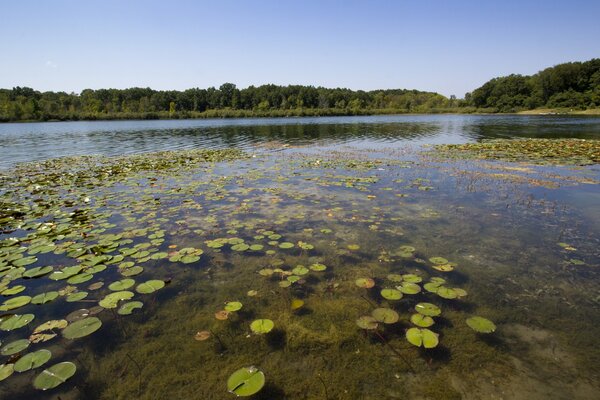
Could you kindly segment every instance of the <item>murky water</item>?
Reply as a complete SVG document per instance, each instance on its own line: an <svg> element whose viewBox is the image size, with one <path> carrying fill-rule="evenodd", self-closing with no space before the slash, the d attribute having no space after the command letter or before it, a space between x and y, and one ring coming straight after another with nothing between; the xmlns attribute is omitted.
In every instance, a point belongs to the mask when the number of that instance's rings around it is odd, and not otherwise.
<svg viewBox="0 0 600 400"><path fill-rule="evenodd" d="M241 147L249 156L200 164L185 156L167 167L167 154L156 159L74 160L11 170L3 177L0 276L5 291L0 303L23 295L37 300L2 312L4 328L11 313L35 318L21 327L0 331L1 351L17 340L32 339L36 327L47 321L66 319L76 334L59 326L43 332L52 336L12 354L2 354L0 364L18 364L19 358L37 350L49 350L52 356L44 365L8 376L0 383L0 398L13 399L161 399L165 398L218 399L236 398L226 390L229 376L242 367L254 366L264 373L265 385L253 398L272 399L595 399L600 388L600 169L596 167L551 167L489 161L440 161L421 151L423 143L472 141L483 137L556 136L598 137L598 119L424 116L289 121L239 121L227 126L202 126L209 121L82 123L72 128L74 153L120 154L204 146L217 148ZM431 303L442 309L429 328L439 343L433 348L416 347L407 340L417 303ZM77 372L55 388L44 391L33 388L38 375L58 362L73 362ZM379 308L395 310L399 321L362 329L356 322ZM494 321L495 333L476 333L465 321L475 315ZM40 160L68 151L65 142L37 150ZM255 334L250 325L259 318L273 320L273 330ZM100 319L98 330L77 327L77 320ZM122 306L134 300L143 304L129 315L122 315ZM28 270L49 265L53 270L27 279ZM69 135L58 123L50 124L57 138ZM22 160L15 149L4 166ZM402 298L394 300L383 289L396 289ZM358 287L361 277L374 284L372 288ZM117 291L120 301L113 304L106 298ZM26 149L21 137L10 146ZM20 240L9 246L11 236Z"/></svg>

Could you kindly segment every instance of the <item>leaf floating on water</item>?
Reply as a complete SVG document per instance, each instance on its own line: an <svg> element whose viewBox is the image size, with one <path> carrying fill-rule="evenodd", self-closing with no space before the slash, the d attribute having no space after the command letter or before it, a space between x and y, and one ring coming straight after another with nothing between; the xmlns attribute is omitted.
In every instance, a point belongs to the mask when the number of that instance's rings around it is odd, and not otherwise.
<svg viewBox="0 0 600 400"><path fill-rule="evenodd" d="M265 383L265 378L264 373L253 366L242 368L234 372L228 379L227 384L227 388L229 392L241 397L251 396L261 390Z"/></svg>
<svg viewBox="0 0 600 400"><path fill-rule="evenodd" d="M274 325L273 321L269 319L258 319L253 321L250 325L250 327L251 331L257 334L264 334L269 332L273 329Z"/></svg>
<svg viewBox="0 0 600 400"><path fill-rule="evenodd" d="M14 370L18 372L23 372L40 367L50 360L51 356L51 351L44 349L43 349L27 354L20 358L14 365Z"/></svg>
<svg viewBox="0 0 600 400"><path fill-rule="evenodd" d="M143 307L143 303L139 301L131 301L133 302L128 302L121 305L117 312L120 315L128 315L132 314L134 310L139 309Z"/></svg>
<svg viewBox="0 0 600 400"><path fill-rule="evenodd" d="M165 286L165 282L161 280L149 280L137 286L136 289L137 292L143 294L149 294L154 292L164 287Z"/></svg>
<svg viewBox="0 0 600 400"><path fill-rule="evenodd" d="M75 374L76 370L76 366L71 362L61 362L41 372L35 379L33 384L36 389L45 390L54 388L65 382Z"/></svg>
<svg viewBox="0 0 600 400"><path fill-rule="evenodd" d="M13 374L14 370L14 364L3 364L1 365L0 366L0 381L4 380Z"/></svg>
<svg viewBox="0 0 600 400"><path fill-rule="evenodd" d="M23 327L31 322L35 317L33 314L26 314L22 315L13 315L8 318L3 320L0 324L0 330L7 331L11 331Z"/></svg>
<svg viewBox="0 0 600 400"><path fill-rule="evenodd" d="M101 320L96 317L89 317L76 321L72 323L63 329L62 334L65 338L70 339L75 339L87 336L93 333L99 329L102 324Z"/></svg>
<svg viewBox="0 0 600 400"><path fill-rule="evenodd" d="M397 312L389 308L377 308L372 311L372 315L377 321L382 322L386 324L393 324L399 320L399 316Z"/></svg>
<svg viewBox="0 0 600 400"><path fill-rule="evenodd" d="M437 346L439 342L438 335L430 330L425 328L422 329L418 328L411 328L407 330L406 335L407 340L412 344L418 347L433 348Z"/></svg>
<svg viewBox="0 0 600 400"><path fill-rule="evenodd" d="M475 331L481 333L493 333L496 329L496 325L491 321L485 318L478 316L467 318L466 322L469 327Z"/></svg>
<svg viewBox="0 0 600 400"><path fill-rule="evenodd" d="M0 349L0 354L4 355L6 356L15 354L20 352L24 350L30 345L30 341L27 339L21 339L9 343L4 346Z"/></svg>
<svg viewBox="0 0 600 400"><path fill-rule="evenodd" d="M356 286L360 287L361 288L370 288L374 287L375 283L373 279L369 278L357 278L355 282Z"/></svg>
<svg viewBox="0 0 600 400"><path fill-rule="evenodd" d="M243 306L241 302L235 301L231 301L233 302L227 302L225 305L224 309L229 312L234 312L240 310L242 307Z"/></svg>
<svg viewBox="0 0 600 400"><path fill-rule="evenodd" d="M358 325L361 329L370 330L377 329L378 325L378 323L377 319L372 316L360 316L356 321L357 327Z"/></svg>

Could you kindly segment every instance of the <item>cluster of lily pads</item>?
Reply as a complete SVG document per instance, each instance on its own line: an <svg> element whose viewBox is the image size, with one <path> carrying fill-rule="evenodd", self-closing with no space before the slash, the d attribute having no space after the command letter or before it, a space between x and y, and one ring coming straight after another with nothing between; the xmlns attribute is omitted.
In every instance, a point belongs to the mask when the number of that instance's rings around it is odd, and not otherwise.
<svg viewBox="0 0 600 400"><path fill-rule="evenodd" d="M446 300L459 299L467 296L467 292L461 288L447 286L447 282L443 277L433 276L427 282L423 283L423 278L416 274L409 273L405 274L392 273L387 275L379 292L380 296L392 304L402 299L405 295L412 296L422 293L423 289L427 292ZM417 347L434 348L439 344L439 334L429 329L435 322L434 318L441 315L441 307L429 302L420 302L413 307L416 312L410 316L410 322L415 326L406 330L405 334L407 341ZM361 329L370 330L376 330L380 323L387 324L394 324L400 320L400 315L393 308L385 307L381 307L373 309L370 315L361 316L355 322ZM467 326L480 333L490 333L496 330L495 324L487 319L479 316L473 316L466 320ZM442 257L430 257L431 269L446 273L453 271L457 264L453 263ZM363 277L355 279L355 286L364 289L370 289L375 287L376 283L375 279L367 277ZM405 257L413 256L416 248L406 245L401 247L399 251Z"/></svg>
<svg viewBox="0 0 600 400"><path fill-rule="evenodd" d="M486 140L476 143L455 144L435 145L435 153L446 157L459 158L466 158L489 159L505 161L525 161L538 164L573 165L588 165L600 163L600 140L576 139L496 139L492 140Z"/></svg>

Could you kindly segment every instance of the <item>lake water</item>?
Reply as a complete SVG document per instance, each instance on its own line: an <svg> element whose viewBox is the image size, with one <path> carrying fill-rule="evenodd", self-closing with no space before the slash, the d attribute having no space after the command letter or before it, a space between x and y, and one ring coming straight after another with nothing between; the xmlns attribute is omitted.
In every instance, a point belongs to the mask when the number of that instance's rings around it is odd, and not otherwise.
<svg viewBox="0 0 600 400"><path fill-rule="evenodd" d="M0 399L229 399L228 379L236 370L251 366L264 373L265 383L254 399L597 399L600 388L600 167L556 166L494 161L439 159L430 144L463 143L495 138L600 138L600 119L567 117L430 115L288 119L84 122L0 125L0 280ZM230 382L234 391L252 390L254 381ZM415 346L413 334L425 336L429 348ZM490 333L476 332L469 324L477 322ZM94 154L112 157L52 158ZM207 154L200 149L235 149Z"/></svg>

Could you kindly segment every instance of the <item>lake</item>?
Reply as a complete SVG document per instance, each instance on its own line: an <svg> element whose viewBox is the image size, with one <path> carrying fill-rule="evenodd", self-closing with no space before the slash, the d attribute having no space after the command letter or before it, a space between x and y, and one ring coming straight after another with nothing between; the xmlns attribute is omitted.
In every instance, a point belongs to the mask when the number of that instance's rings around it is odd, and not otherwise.
<svg viewBox="0 0 600 400"><path fill-rule="evenodd" d="M491 139L600 139L600 118L551 116L406 115L393 116L265 119L80 122L0 124L0 399L226 399L245 394L260 399L596 399L600 389L600 175L598 164L558 165L537 160L448 156L435 145L479 143Z"/></svg>

